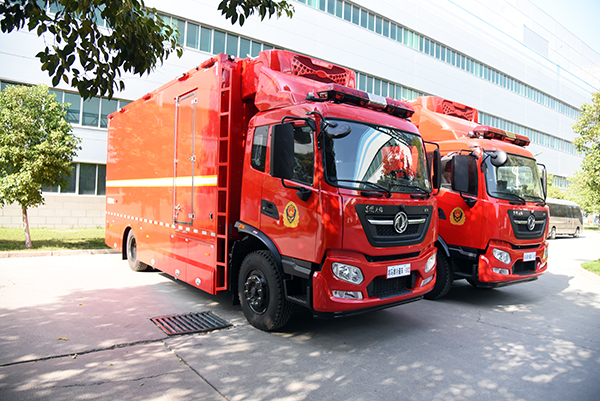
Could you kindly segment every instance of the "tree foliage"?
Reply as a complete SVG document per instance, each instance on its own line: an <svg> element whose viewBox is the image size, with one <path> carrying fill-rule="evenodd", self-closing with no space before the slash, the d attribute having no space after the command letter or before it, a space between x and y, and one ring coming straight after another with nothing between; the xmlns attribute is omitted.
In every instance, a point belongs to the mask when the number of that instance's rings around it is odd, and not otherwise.
<svg viewBox="0 0 600 401"><path fill-rule="evenodd" d="M87 98L97 95L107 95L110 99L116 90L124 89L124 83L120 78L123 72L129 72L140 75L150 72L172 52L176 50L180 56L182 49L177 45L177 36L175 28L154 16L155 10L148 10L141 0L14 0L12 1L0 1L0 29L5 33L25 28L36 32L38 36L43 36L46 43L45 49L36 55L42 64L42 70L47 71L52 78L52 85L56 86L62 80L78 90L82 97ZM104 20L109 28L103 28Z"/></svg>
<svg viewBox="0 0 600 401"><path fill-rule="evenodd" d="M240 26L242 26L247 18L256 12L260 17L262 22L267 15L270 19L274 14L279 18L284 12L289 19L293 16L294 10L293 6L286 1L260 0L222 0L219 5L218 8L226 18L231 20L232 25L239 21Z"/></svg>
<svg viewBox="0 0 600 401"><path fill-rule="evenodd" d="M124 72L142 75L150 72L173 52L181 57L183 50L178 43L178 35L183 35L177 28L156 17L156 10L147 8L142 0L0 0L0 30L5 33L26 28L44 37L46 48L37 54L43 71L47 71L52 80L52 85L56 87L61 80L75 88L84 99L106 95L110 99L116 91L124 90L125 85L121 77ZM239 21L240 27L250 15L257 14L262 19L275 15L279 18L284 12L289 18L293 15L294 7L286 1L260 0L222 0L217 7L234 24Z"/></svg>
<svg viewBox="0 0 600 401"><path fill-rule="evenodd" d="M582 187L580 193L586 193L590 202L596 202L596 206L600 199L600 91L593 94L591 103L583 105L581 115L573 126L574 132L580 135L574 139L575 148L584 156L581 166L581 171L580 175L576 176L576 180Z"/></svg>
<svg viewBox="0 0 600 401"><path fill-rule="evenodd" d="M79 147L80 140L72 134L72 129L69 123L65 120L66 110L69 105L57 102L46 86L42 85L36 87L10 86L0 93L0 207L17 202L21 206L26 232L26 242L28 237L27 209L45 203L41 191L43 185L50 186L67 185L67 178L71 173L71 163Z"/></svg>

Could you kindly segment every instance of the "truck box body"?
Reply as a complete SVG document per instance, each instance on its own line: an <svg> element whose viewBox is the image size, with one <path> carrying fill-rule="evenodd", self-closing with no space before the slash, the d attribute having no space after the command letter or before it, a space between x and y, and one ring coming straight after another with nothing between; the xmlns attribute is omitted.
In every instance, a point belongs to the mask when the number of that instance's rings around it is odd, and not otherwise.
<svg viewBox="0 0 600 401"><path fill-rule="evenodd" d="M455 102L435 97L420 97L411 103L416 110L411 120L419 129L425 140L434 142L439 146L442 157L442 169L447 174L437 198L440 211L438 248L447 256L453 279L467 278L475 286L492 287L534 280L547 269L547 258L548 208L544 205L545 191L542 187L534 157L525 147L529 142L528 138L478 124L477 110ZM462 193L452 188L449 174L452 168L452 158L459 154L472 155L474 169L470 170L471 182L476 181L470 191ZM490 163L498 151L502 151L509 155L505 165L496 166ZM494 252L510 256L506 263L494 257Z"/></svg>
<svg viewBox="0 0 600 401"><path fill-rule="evenodd" d="M419 132L406 118L412 111L410 106L388 99L370 102L367 94L354 90L354 72L304 56L282 51L267 51L255 59L239 59L220 54L109 116L107 177L106 244L120 251L137 267L150 266L214 295L227 289L239 295L245 314L260 320L250 322L265 331L277 328L286 322L289 303L301 304L316 314L331 316L390 306L419 299L433 287L437 214L436 200L429 195L431 188ZM274 149L279 127L293 132L293 153L289 161ZM393 189L399 174L381 166L381 157L407 169L406 185ZM373 183L339 179L342 173L372 177ZM273 173L282 162L294 170L286 179ZM370 158L367 166L357 163L357 145ZM411 230L393 231L396 215ZM271 302L281 306L267 322L261 318L271 313ZM334 134L345 127L353 132ZM429 190L413 187L418 181ZM272 288L275 281L283 288Z"/></svg>

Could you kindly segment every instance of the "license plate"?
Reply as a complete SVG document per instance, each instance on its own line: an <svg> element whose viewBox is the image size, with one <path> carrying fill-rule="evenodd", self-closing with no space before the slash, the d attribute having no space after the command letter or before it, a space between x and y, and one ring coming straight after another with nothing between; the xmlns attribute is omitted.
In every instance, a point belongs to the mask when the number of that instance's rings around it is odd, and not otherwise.
<svg viewBox="0 0 600 401"><path fill-rule="evenodd" d="M534 252L526 252L528 253L524 253L523 260L525 262L531 261L535 261L536 259L536 253Z"/></svg>
<svg viewBox="0 0 600 401"><path fill-rule="evenodd" d="M387 277L388 279L410 275L411 269L411 265L409 264L402 264L404 265L400 265L388 266L387 271Z"/></svg>

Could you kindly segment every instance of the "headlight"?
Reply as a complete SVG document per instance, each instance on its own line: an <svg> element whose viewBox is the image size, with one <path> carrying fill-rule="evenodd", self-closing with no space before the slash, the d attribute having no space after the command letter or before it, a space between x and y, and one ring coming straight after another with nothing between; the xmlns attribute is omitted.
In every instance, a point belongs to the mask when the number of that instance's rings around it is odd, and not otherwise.
<svg viewBox="0 0 600 401"><path fill-rule="evenodd" d="M427 261L425 269L425 273L429 273L433 268L435 266L436 258L437 253L434 253Z"/></svg>
<svg viewBox="0 0 600 401"><path fill-rule="evenodd" d="M505 251L498 249L493 249L493 256L498 260L503 263L507 265L511 263L511 258L509 253Z"/></svg>
<svg viewBox="0 0 600 401"><path fill-rule="evenodd" d="M361 284L364 279L362 272L360 268L354 266L341 263L334 262L332 265L332 270L335 276L340 279L347 282L354 284Z"/></svg>

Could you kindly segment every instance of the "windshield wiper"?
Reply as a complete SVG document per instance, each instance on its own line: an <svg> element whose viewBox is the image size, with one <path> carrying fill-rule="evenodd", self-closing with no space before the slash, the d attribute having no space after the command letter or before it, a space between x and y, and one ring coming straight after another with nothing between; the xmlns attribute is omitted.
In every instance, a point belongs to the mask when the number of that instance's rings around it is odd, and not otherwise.
<svg viewBox="0 0 600 401"><path fill-rule="evenodd" d="M544 199L543 198L536 195L524 195L524 196L535 200L539 200L540 201L536 203L536 205L540 204L538 205L544 206L546 203Z"/></svg>
<svg viewBox="0 0 600 401"><path fill-rule="evenodd" d="M334 181L339 182L345 182L363 184L367 184L385 193L388 198L391 197L391 190L384 187L380 185L367 181L356 180L340 179L333 179Z"/></svg>
<svg viewBox="0 0 600 401"><path fill-rule="evenodd" d="M524 205L526 204L526 200L518 195L515 194L510 192L504 192L496 191L493 193L499 194L508 195L512 196L516 198Z"/></svg>
<svg viewBox="0 0 600 401"><path fill-rule="evenodd" d="M390 188L397 187L402 187L409 188L417 190L422 193L427 195L427 198L430 194L430 192L428 190L417 185L412 185L401 183L392 183L391 185L390 183Z"/></svg>

